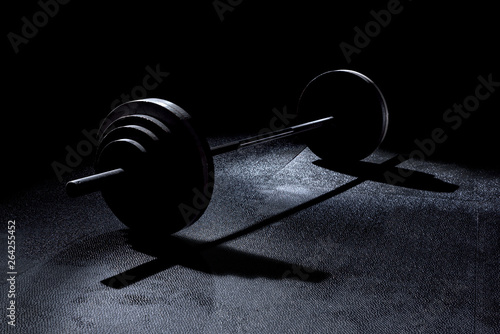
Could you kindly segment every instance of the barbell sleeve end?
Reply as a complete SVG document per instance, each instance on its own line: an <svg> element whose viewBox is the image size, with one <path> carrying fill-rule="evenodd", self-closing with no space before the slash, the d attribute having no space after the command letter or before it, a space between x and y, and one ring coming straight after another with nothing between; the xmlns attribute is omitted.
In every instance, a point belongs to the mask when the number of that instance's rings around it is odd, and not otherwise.
<svg viewBox="0 0 500 334"><path fill-rule="evenodd" d="M89 194L100 190L105 183L120 176L124 174L124 170L120 168L108 171L69 181L66 185L66 191L69 197L77 197Z"/></svg>

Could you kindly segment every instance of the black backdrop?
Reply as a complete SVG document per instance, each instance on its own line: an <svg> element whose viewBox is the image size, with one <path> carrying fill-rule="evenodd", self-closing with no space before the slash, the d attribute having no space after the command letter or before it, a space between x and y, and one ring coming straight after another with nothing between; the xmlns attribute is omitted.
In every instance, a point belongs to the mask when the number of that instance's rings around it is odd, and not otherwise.
<svg viewBox="0 0 500 334"><path fill-rule="evenodd" d="M58 12L26 43L20 45L16 54L8 37L9 32L21 34L24 16L32 22L34 14L41 10L40 3L32 0L19 3L4 10L4 93L2 113L2 185L20 186L43 176L55 177L50 163L64 160L67 145L74 147L84 138L80 131L93 129L108 112L113 101L142 84L148 66L170 73L157 88L148 92L148 97L164 98L180 105L198 119L208 135L226 132L257 131L269 123L273 108L294 110L301 90L314 76L331 69L346 68L361 71L373 79L385 94L391 113L389 134L384 146L397 152L411 152L414 139L427 138L433 128L443 126L442 117L445 111L474 92L479 74L487 77L491 72L495 81L500 81L498 41L498 12L495 5L472 2L444 5L419 1L401 1L399 14L393 15L391 21L348 63L339 46L342 41L354 45L355 27L363 29L373 18L370 12L385 9L392 1L351 2L287 1L218 1L233 4L232 11L226 11L222 22L212 1L105 3L74 0L59 6ZM495 166L499 139L496 121L500 91L484 102L431 158L482 166Z"/></svg>

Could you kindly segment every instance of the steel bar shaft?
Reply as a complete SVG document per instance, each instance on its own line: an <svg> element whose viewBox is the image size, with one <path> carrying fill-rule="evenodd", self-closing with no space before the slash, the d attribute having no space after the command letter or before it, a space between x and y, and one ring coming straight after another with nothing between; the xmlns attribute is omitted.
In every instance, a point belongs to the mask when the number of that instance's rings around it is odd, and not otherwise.
<svg viewBox="0 0 500 334"><path fill-rule="evenodd" d="M239 149L283 138L294 135L299 133L313 130L319 128L332 121L334 117L325 118L309 122L271 132L265 133L260 135L237 141L236 141L211 148L211 152L212 156L218 155Z"/></svg>

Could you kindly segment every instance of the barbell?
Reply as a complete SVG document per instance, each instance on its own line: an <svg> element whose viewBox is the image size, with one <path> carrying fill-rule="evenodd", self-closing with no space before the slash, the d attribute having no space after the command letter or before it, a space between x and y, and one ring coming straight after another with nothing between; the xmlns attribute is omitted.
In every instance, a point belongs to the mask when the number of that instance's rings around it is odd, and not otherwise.
<svg viewBox="0 0 500 334"><path fill-rule="evenodd" d="M384 97L375 83L363 74L349 70L336 70L323 73L312 80L302 92L298 105L298 117L301 123L297 125L211 148L190 115L180 107L169 101L154 98L131 101L123 104L111 111L98 133L98 144L93 175L68 182L66 188L68 196L75 197L100 190L105 201L117 218L130 228L154 230L169 233L174 233L196 222L205 211L213 193L214 171L213 156L293 135L300 134L311 151L320 158L330 163L344 165L366 158L380 145L386 134L388 126L388 111Z"/></svg>

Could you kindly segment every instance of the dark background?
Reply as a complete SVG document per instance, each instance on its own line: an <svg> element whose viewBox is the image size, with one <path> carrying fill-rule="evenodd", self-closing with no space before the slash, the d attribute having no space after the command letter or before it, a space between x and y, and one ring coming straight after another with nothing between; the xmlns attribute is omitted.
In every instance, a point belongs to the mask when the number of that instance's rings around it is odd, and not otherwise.
<svg viewBox="0 0 500 334"><path fill-rule="evenodd" d="M500 82L498 39L498 11L493 3L470 2L441 5L419 1L400 1L404 8L380 34L348 64L339 47L342 41L353 44L355 26L362 28L372 19L369 11L386 9L388 1L355 2L283 1L266 2L246 0L225 15L225 20L221 23L211 0L201 1L105 3L75 0L60 6L58 14L15 54L6 36L10 32L20 34L23 15L30 19L40 8L36 1L23 1L4 9L3 57L4 101L1 118L2 168L2 192L28 184L41 177L55 177L51 165L53 160L64 161L66 145L73 147L84 138L80 131L94 129L110 110L111 102L141 83L148 65L170 73L162 84L147 96L167 99L183 107L201 123L207 135L222 133L236 134L240 131L257 131L269 124L273 108L294 110L301 90L315 76L327 70L347 68L362 72L374 80L384 92L391 112L389 133L384 147L397 153L411 152L415 138L427 138L434 127L441 126L443 112L474 92L478 76L493 73L493 78ZM499 134L497 120L499 96L498 91L475 112L431 158L466 164L475 167L497 167Z"/></svg>

